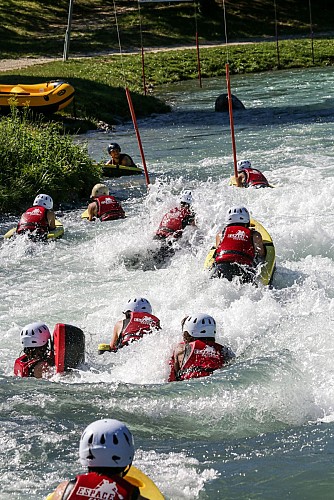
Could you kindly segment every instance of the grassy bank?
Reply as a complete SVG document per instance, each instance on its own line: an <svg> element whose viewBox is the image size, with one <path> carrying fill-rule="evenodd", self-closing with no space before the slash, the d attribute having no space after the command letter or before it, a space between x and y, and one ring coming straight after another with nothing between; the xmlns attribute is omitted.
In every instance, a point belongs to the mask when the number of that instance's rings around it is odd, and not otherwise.
<svg viewBox="0 0 334 500"><path fill-rule="evenodd" d="M117 30L118 26L123 49L139 49L142 43L144 47L187 45L193 45L197 31L200 43L225 40L224 13L222 0L200 0L188 3L142 3L139 10L137 0L115 0L116 12L114 8L114 0L75 0L73 7L70 50L71 55L115 50L119 50ZM15 58L25 56L62 56L65 34L67 26L69 0L59 0L55 2L35 0L2 0L0 7L0 32L1 58ZM275 36L276 27L280 37L293 36L307 36L310 32L310 19L309 2L305 0L279 0L276 4L276 16L273 0L259 0L252 2L245 0L225 0L228 41L255 39L259 40ZM316 39L323 33L333 29L333 9L331 0L312 0L312 28Z"/></svg>
<svg viewBox="0 0 334 500"><path fill-rule="evenodd" d="M64 113L96 123L100 121L112 124L131 118L124 90L126 84L130 89L137 117L169 111L169 106L160 101L154 89L157 85L189 79L197 78L197 65L194 34L198 33L200 45L210 42L224 43L225 39L223 0L200 0L188 3L176 2L139 4L136 0L74 0L69 58L64 64L61 60L48 64L35 66L19 71L0 73L0 83L34 83L56 79L67 79L76 89L75 108L67 108ZM314 39L314 65L331 65L334 60L334 43L330 37L324 38L323 33L334 28L332 1L320 0L310 3L303 0L280 0L275 11L272 0L259 0L252 2L241 0L225 0L226 23L228 40L272 41L229 47L230 74L263 71L284 68L307 67L313 65L311 50L310 31L312 27ZM27 56L31 57L50 56L61 59L67 25L69 0L60 0L56 3L33 0L3 0L0 9L0 30L1 58ZM223 76L227 57L226 50L223 44L220 48L200 49L202 77ZM176 47L184 44L192 49L166 52L154 52L145 50L145 79L153 93L143 97L141 47ZM278 65L275 37L276 30L279 37L300 37L294 40L279 40L280 61ZM75 57L95 54L102 51L110 55L76 59ZM86 129L75 122L74 129ZM124 56L120 56L119 38Z"/></svg>
<svg viewBox="0 0 334 500"><path fill-rule="evenodd" d="M65 63L61 61L29 67L13 73L9 72L0 74L0 83L35 83L59 78L70 82L76 89L75 107L77 116L97 122L101 120L110 124L130 119L129 109L124 90L125 86L129 87L137 117L169 111L169 107L154 94L156 86L167 83L198 78L196 53L196 49L149 52L145 53L145 74L146 82L153 90L153 94L143 96L142 73L142 62L140 54L129 54L72 59ZM314 65L312 60L311 41L306 39L281 41L279 45L279 65L276 42L265 42L253 44L229 45L227 54L226 46L203 48L200 51L202 77L224 77L226 60L230 61L230 74L249 73L292 68L305 68L315 66L326 66L334 64L334 41L330 39L314 40ZM64 109L65 114L73 114L73 107Z"/></svg>
<svg viewBox="0 0 334 500"><path fill-rule="evenodd" d="M101 173L93 164L85 148L74 144L69 135L64 135L57 124L45 124L39 121L34 121L25 114L20 114L13 108L13 115L0 119L0 213L17 213L29 207L38 193L46 193L52 196L56 207L59 202L77 203L80 199L89 197L92 185L98 182Z"/></svg>

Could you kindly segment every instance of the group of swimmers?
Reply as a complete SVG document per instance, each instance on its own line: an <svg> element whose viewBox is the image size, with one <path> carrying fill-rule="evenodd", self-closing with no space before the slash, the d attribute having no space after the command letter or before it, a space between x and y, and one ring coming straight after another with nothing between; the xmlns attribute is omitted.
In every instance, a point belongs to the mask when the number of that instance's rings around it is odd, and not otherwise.
<svg viewBox="0 0 334 500"><path fill-rule="evenodd" d="M236 276L243 282L252 282L255 278L257 266L263 262L266 253L261 234L250 227L250 214L245 206L232 206L227 210L224 229L216 235L216 245L213 268L211 276L231 280ZM182 322L183 341L175 348L170 363L171 367L169 381L181 380L205 376L222 367L235 356L231 350L215 342L216 332L216 321L209 315L198 312L185 318ZM125 318L116 323L110 344L102 344L104 348L99 349L100 354L107 350L115 352L148 334L161 328L159 319L152 314L152 308L148 300L141 297L129 300L123 311ZM25 326L21 338L26 364L30 369L20 370L29 376L40 377L52 367L54 360L51 335L47 326L41 322ZM196 226L195 214L192 208L193 198L190 190L184 190L180 195L179 206L173 208L163 216L154 237L165 246L172 246L174 242L181 238L184 230L188 226ZM23 214L17 228L17 233L31 232L38 233L42 238L48 230L53 228L55 223L52 198L48 195L40 194L35 199L32 207ZM97 184L92 189L91 200L88 206L88 218L91 222L97 217L102 221L112 220L125 217L125 213L119 202L114 197L109 195L109 188L103 184ZM269 183L260 171L252 168L250 160L240 160L238 164L238 177L234 179L237 185L260 187L268 187ZM111 144L108 149L113 162L116 154L119 160L128 161L127 155L120 157L120 147L116 144Z"/></svg>
<svg viewBox="0 0 334 500"><path fill-rule="evenodd" d="M181 323L183 341L177 344L169 362L170 367L169 382L185 380L207 376L216 370L224 366L235 357L231 349L216 342L216 336L217 328L215 319L210 314L196 313L184 318ZM48 378L54 374L55 356L53 341L49 328L45 323L39 321L24 326L20 333L20 339L23 352L14 364L14 374L23 377ZM136 297L127 302L123 310L124 317L115 324L110 344L102 344L103 348L99 347L99 355L106 351L115 352L143 338L147 335L162 329L159 318L152 313L152 306L146 298Z"/></svg>
<svg viewBox="0 0 334 500"><path fill-rule="evenodd" d="M54 492L48 496L48 500L76 498L89 490L95 497L144 499L138 487L125 479L134 458L134 444L131 432L124 423L113 419L103 419L91 423L84 431L80 439L79 454L81 464L87 467L87 472L60 483ZM181 381L209 376L216 370L225 366L234 359L235 355L231 349L216 342L217 325L215 319L208 314L197 312L185 317L181 323L183 338L174 348L169 363L170 368L168 382ZM245 206L233 206L228 209L225 219L226 226L216 236L213 276L224 277L230 280L237 275L243 282L254 280L254 269L266 254L261 235L250 227L250 214ZM14 373L19 376L40 378L47 377L54 372L55 358L51 333L46 324L41 321L24 326L19 336L24 353L15 362ZM154 332L161 330L160 319L153 314L150 302L141 296L128 300L123 309L124 318L115 323L110 343L98 353L107 351L116 352L124 347L131 348L131 344ZM192 208L193 199L191 191L186 190L181 193L179 206L175 207L163 216L154 237L158 241L170 245L181 237L186 226L196 226L195 214ZM55 228L55 220L52 197L40 193L35 199L32 206L23 214L17 228L17 234L37 232L42 239L47 232ZM105 221L126 217L119 202L109 194L109 188L103 184L98 184L93 187L88 208L88 220L98 219ZM251 161L243 160L238 163L238 175L234 180L237 186L269 187L269 183L260 171L251 168ZM108 150L112 157L111 163L118 160L133 164L132 159L126 155L120 156L121 147L113 143Z"/></svg>

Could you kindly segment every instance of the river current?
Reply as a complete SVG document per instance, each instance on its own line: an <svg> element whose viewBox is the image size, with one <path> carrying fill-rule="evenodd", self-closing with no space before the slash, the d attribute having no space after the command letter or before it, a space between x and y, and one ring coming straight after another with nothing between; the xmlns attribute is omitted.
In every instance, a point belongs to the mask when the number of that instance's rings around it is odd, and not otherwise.
<svg viewBox="0 0 334 500"><path fill-rule="evenodd" d="M274 189L240 189L229 186L229 177L233 172L231 140L228 115L214 112L214 100L227 89L224 79L203 80L203 89L194 81L156 88L155 92L173 105L173 113L137 121L152 185L147 191L144 178L135 177L107 180L112 193L120 199L128 218L108 223L88 223L80 218L82 210L58 213L65 227L64 238L46 245L33 244L21 239L0 243L1 285L0 317L1 353L0 373L1 499L42 500L59 482L84 470L78 461L78 445L82 429L97 418L110 417L125 421L134 434L136 451L134 464L151 477L168 499L333 499L334 413L334 244L334 142L334 72L330 68L275 72L231 77L232 92L245 104L247 110L234 112L235 134L238 159L248 158L267 175ZM244 204L271 234L276 248L277 266L272 288L210 279L202 264L218 230L223 226L226 209L232 204ZM56 322L73 324L85 330L87 364L65 376L55 376L50 380L13 378L13 362L20 352L19 331L25 324L39 320L46 322L52 331ZM218 341L232 347L238 357L234 363L208 377L188 382L167 383L169 358L173 347L181 338L181 320L185 315L204 311L214 316L218 324ZM199 230L186 232L181 247L171 261L154 269L147 250L155 247L152 238L163 214L177 203L181 189L192 189ZM162 325L162 330L114 354L97 355L97 344L110 341L113 325L120 318L125 302L138 295L149 299ZM86 142L92 158L106 161L106 146L113 140L141 164L134 130L131 122L112 132L95 132L74 140ZM18 221L13 217L0 224L1 235ZM139 264L132 259L135 252L142 256Z"/></svg>

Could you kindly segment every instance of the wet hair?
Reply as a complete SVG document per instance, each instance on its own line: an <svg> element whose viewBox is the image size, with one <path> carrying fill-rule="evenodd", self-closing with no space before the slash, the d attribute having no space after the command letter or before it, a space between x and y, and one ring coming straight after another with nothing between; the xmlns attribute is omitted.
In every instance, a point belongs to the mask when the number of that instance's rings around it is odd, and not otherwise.
<svg viewBox="0 0 334 500"><path fill-rule="evenodd" d="M88 467L88 471L91 472L96 472L96 473L108 476L112 476L117 474L121 474L128 466L124 466L126 467Z"/></svg>

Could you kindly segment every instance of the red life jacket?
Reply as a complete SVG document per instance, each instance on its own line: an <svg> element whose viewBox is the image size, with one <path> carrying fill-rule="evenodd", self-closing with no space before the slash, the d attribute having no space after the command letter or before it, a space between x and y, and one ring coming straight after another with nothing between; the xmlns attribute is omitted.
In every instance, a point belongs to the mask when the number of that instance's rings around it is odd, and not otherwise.
<svg viewBox="0 0 334 500"><path fill-rule="evenodd" d="M122 347L127 345L134 341L138 340L146 334L152 333L152 330L156 329L160 329L160 320L155 316L146 312L131 312L130 316L129 321L123 329L120 334L117 343L117 347Z"/></svg>
<svg viewBox="0 0 334 500"><path fill-rule="evenodd" d="M245 173L246 177L245 184L244 182L245 187L254 186L260 187L261 186L265 187L269 187L269 184L265 176L259 170L251 168L246 168L248 169L243 169L244 174Z"/></svg>
<svg viewBox="0 0 334 500"><path fill-rule="evenodd" d="M138 487L134 486L121 477L116 475L112 477L94 472L90 472L86 474L76 476L76 480L73 489L67 498L69 500L99 499L108 500L127 500L132 498L135 491L138 491Z"/></svg>
<svg viewBox="0 0 334 500"><path fill-rule="evenodd" d="M185 380L207 376L211 374L216 370L223 367L226 362L223 352L223 346L212 340L212 341L198 339L187 344L184 357L185 362L182 365L176 377L177 380ZM190 355L188 355L190 349Z"/></svg>
<svg viewBox="0 0 334 500"><path fill-rule="evenodd" d="M182 231L186 225L192 222L194 214L187 205L183 207L176 207L172 209L167 213L163 216L156 234L160 238L166 238L172 236L175 238L180 238L182 235Z"/></svg>
<svg viewBox="0 0 334 500"><path fill-rule="evenodd" d="M218 264L224 262L233 262L252 266L255 256L255 249L254 249L252 233L251 229L247 227L239 225L228 225L224 230L222 239L217 248L215 256L215 262Z"/></svg>
<svg viewBox="0 0 334 500"><path fill-rule="evenodd" d="M124 218L125 216L124 210L114 196L106 195L97 197L94 201L97 203L97 217L99 217L101 221L115 220L117 219Z"/></svg>
<svg viewBox="0 0 334 500"><path fill-rule="evenodd" d="M169 372L168 382L173 382L178 380L175 371L175 357L174 352L173 354L169 361L170 373ZM184 344L184 342L181 343Z"/></svg>
<svg viewBox="0 0 334 500"><path fill-rule="evenodd" d="M33 359L29 360L25 354L15 360L14 367L14 375L21 377L34 377L34 369L37 364L43 361L46 367L50 366L54 366L53 356L50 355L46 360L37 359Z"/></svg>
<svg viewBox="0 0 334 500"><path fill-rule="evenodd" d="M26 212L22 214L21 218L18 224L16 232L19 234L29 231L31 232L34 231L39 234L47 234L49 227L47 217L47 208L40 206L34 206L29 208Z"/></svg>

